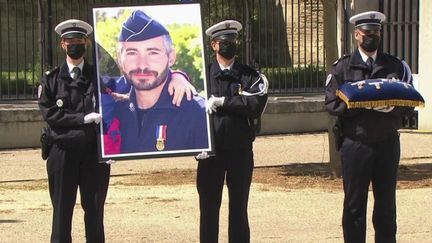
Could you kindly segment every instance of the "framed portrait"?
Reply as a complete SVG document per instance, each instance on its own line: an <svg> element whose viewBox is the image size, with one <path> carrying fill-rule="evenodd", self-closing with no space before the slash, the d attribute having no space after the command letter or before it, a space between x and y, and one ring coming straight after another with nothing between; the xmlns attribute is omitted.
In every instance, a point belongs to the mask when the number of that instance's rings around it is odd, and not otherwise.
<svg viewBox="0 0 432 243"><path fill-rule="evenodd" d="M117 160L137 158L194 155L203 151L212 152L213 148L209 116L205 111L205 103L207 95L206 65L204 55L204 44L200 3L178 3L176 4L167 4L132 6L98 7L93 8L95 47L95 59L99 89L99 111L103 117L99 127L100 133L98 140L101 160L113 159ZM195 88L197 93L191 95L184 90Z"/></svg>

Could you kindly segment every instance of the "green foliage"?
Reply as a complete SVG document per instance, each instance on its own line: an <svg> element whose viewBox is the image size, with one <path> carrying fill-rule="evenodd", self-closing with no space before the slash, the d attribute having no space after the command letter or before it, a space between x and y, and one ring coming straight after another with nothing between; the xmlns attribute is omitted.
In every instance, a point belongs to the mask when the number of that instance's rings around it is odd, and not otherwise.
<svg viewBox="0 0 432 243"><path fill-rule="evenodd" d="M172 69L178 69L183 71L187 73L198 91L203 90L203 81L204 79L202 53L201 46L201 42L199 33L199 26L188 25L186 24L181 25L177 24L173 24L166 27L170 32L176 51L177 55L176 62Z"/></svg>
<svg viewBox="0 0 432 243"><path fill-rule="evenodd" d="M131 14L131 12L126 10L121 10L116 17L109 17L109 18L105 15L101 15L99 14L96 16L97 22L96 26L97 30L97 34L96 39L99 45L97 49L98 51L100 72L112 76L120 76L120 72L116 64L116 50L118 41L118 37L121 30L122 25L127 19Z"/></svg>
<svg viewBox="0 0 432 243"><path fill-rule="evenodd" d="M200 35L200 27L186 24L172 24L166 27L170 33L172 39L176 50L177 56L175 65L171 68L186 72L199 92L203 88L203 64L202 55ZM120 32L122 24L127 20L131 13L130 11L122 11L114 18L101 15L96 16L97 20L97 35L96 37L99 43L99 64L100 72L111 76L119 76L120 73L116 64L116 51L118 40L118 36Z"/></svg>
<svg viewBox="0 0 432 243"><path fill-rule="evenodd" d="M1 72L0 83L0 96L5 96L18 94L21 95L27 94L29 95L35 92L40 82L41 73L40 70L40 65L36 65L33 72L33 68L29 68L25 71L11 72Z"/></svg>

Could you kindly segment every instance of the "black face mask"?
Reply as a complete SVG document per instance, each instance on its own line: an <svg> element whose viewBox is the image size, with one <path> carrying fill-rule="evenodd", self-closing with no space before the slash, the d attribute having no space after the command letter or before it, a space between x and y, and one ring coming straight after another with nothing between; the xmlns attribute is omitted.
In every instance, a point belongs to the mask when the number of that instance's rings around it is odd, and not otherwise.
<svg viewBox="0 0 432 243"><path fill-rule="evenodd" d="M365 51L369 52L373 52L377 50L379 46L380 42L380 36L376 35L364 35L363 37L363 41L360 45Z"/></svg>
<svg viewBox="0 0 432 243"><path fill-rule="evenodd" d="M220 41L219 44L219 49L218 53L223 57L227 59L232 59L235 55L237 50L237 46L235 42L231 41Z"/></svg>
<svg viewBox="0 0 432 243"><path fill-rule="evenodd" d="M74 60L81 58L84 54L86 50L85 45L86 44L70 44L68 45L67 46L67 55L73 59L76 59Z"/></svg>

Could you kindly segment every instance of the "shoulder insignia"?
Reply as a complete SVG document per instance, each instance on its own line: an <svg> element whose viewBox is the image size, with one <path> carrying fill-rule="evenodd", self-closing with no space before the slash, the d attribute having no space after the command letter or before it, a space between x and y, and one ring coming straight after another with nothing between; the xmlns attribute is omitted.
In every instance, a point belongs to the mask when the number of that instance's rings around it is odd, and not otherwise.
<svg viewBox="0 0 432 243"><path fill-rule="evenodd" d="M393 55L389 53L383 53L386 57L390 58L399 62L401 62L404 60L399 57L394 55Z"/></svg>
<svg viewBox="0 0 432 243"><path fill-rule="evenodd" d="M330 82L332 78L332 74L329 74L326 79L325 87L326 86L327 87Z"/></svg>
<svg viewBox="0 0 432 243"><path fill-rule="evenodd" d="M38 99L40 99L42 95L43 91L43 88L41 84L38 86Z"/></svg>
<svg viewBox="0 0 432 243"><path fill-rule="evenodd" d="M350 57L352 55L350 54L345 54L345 55L334 62L333 65L335 65L342 60L343 60Z"/></svg>
<svg viewBox="0 0 432 243"><path fill-rule="evenodd" d="M248 65L243 65L244 70L251 73L258 74L259 72L255 69L252 67Z"/></svg>
<svg viewBox="0 0 432 243"><path fill-rule="evenodd" d="M47 76L51 76L50 75L55 72L60 68L57 66L45 72L46 77Z"/></svg>
<svg viewBox="0 0 432 243"><path fill-rule="evenodd" d="M397 56L393 55L389 53L382 53L384 54L386 58L393 59L391 60L396 61L396 63L400 64L403 69L405 69L408 67L409 72L411 73L411 70L408 64L401 58ZM406 70L404 70L405 73Z"/></svg>
<svg viewBox="0 0 432 243"><path fill-rule="evenodd" d="M402 60L400 58L387 52L383 53L387 56L391 57L395 59Z"/></svg>

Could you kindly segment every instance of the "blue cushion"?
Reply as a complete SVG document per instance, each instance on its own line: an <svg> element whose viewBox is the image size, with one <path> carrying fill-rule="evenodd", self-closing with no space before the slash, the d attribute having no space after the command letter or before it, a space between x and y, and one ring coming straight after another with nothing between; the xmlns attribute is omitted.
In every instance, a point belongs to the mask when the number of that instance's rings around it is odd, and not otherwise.
<svg viewBox="0 0 432 243"><path fill-rule="evenodd" d="M391 106L407 106L409 107L424 106L424 100L420 93L412 87L414 86L400 80L384 79L371 79L354 82L345 82L335 94L346 103L348 108L363 108L368 107Z"/></svg>

